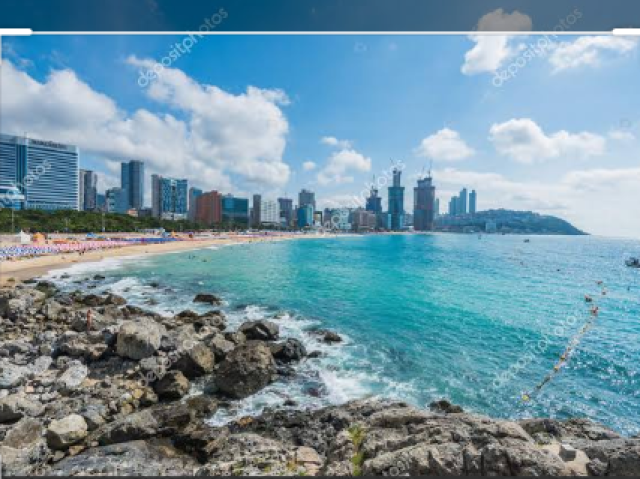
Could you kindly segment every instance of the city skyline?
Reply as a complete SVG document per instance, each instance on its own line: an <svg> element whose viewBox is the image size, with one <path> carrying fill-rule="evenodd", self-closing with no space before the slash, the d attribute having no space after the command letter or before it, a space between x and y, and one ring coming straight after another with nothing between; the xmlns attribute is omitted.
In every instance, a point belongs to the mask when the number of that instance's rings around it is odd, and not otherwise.
<svg viewBox="0 0 640 479"><path fill-rule="evenodd" d="M161 58L171 37L145 38L122 37L116 52L109 50L109 39L83 37L8 39L3 46L3 86L16 93L11 101L3 94L3 132L69 143L74 133L82 154L82 167L100 176L99 191L119 186L120 163L139 159L147 164L144 205L151 204L151 173L189 179L189 186L251 198L254 193L275 200L289 191L312 189L318 197L318 210L349 204L348 199L367 185L372 174L382 175L391 157L401 157L408 164L402 175L407 187L413 188L422 168L433 158L433 174L443 206L464 187L482 191L482 209L502 206L560 216L593 233L639 237L637 190L640 178L637 164L638 139L637 102L630 84L624 81L616 91L603 87L609 82L632 77L638 70L636 41L630 39L570 37L546 56L535 60L499 89L492 84L493 75L517 55L520 39L495 36L493 42L467 37L435 38L338 36L334 38L297 38L295 44L276 37L255 41L208 37L188 56L173 64L146 90L137 85L138 72L148 67L150 59ZM340 76L320 89L316 69L336 68ZM255 72L246 66L266 63L275 54L287 60L268 71ZM303 54L316 60L311 72L297 72ZM46 94L55 99L50 111L43 111L37 98ZM215 55L226 69L205 68L207 55ZM543 88L548 102L532 101L531 88ZM106 53L99 64L82 62L97 52ZM446 64L437 76L429 66L438 60ZM413 196L405 193L404 210L411 211ZM227 70L232 55L247 59ZM209 122L209 131L195 128L202 121ZM123 73L116 78L109 73L117 66ZM260 121L251 112L261 112L266 121ZM445 60L434 52L447 50ZM186 135L199 143L185 144ZM385 186L379 192L387 204ZM401 72L392 78L386 70ZM567 98L567 87L576 94Z"/></svg>

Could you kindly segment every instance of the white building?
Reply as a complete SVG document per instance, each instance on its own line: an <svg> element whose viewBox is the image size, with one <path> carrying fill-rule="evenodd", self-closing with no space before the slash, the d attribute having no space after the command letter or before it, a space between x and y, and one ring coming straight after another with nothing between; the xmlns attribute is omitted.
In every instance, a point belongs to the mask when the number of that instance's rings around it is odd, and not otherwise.
<svg viewBox="0 0 640 479"><path fill-rule="evenodd" d="M281 220L280 217L280 210L278 202L273 200L262 200L260 203L260 218L261 224L276 226L276 225L280 225Z"/></svg>

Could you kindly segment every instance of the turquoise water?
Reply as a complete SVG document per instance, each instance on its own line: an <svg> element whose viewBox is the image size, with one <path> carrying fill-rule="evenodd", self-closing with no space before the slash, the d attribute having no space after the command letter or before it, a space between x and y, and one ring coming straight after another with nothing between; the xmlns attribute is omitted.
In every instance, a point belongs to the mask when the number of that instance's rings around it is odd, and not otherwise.
<svg viewBox="0 0 640 479"><path fill-rule="evenodd" d="M315 239L235 246L107 263L108 287L142 306L151 304L166 315L194 305L190 301L196 292L213 292L223 295L232 325L284 311L289 313L279 320L284 335L300 337L310 350L321 349L327 356L300 364L297 379L276 383L258 395L215 417L213 422L223 422L237 414L256 414L265 406L280 404L291 397L307 408L372 395L400 398L422 407L444 396L470 410L499 417L551 416L561 418L588 417L630 435L640 431L640 271L625 267L624 258L640 255L640 242L586 237L532 237L530 244L515 236L440 235L436 234ZM569 359L557 375L526 403L520 399L549 373L569 342L591 317L584 295L589 293L601 310L592 327L579 341ZM315 327L333 328L347 339L341 346L319 345L307 331ZM87 275L86 264L74 267L77 275ZM161 292L147 285L156 280L165 288Z"/></svg>

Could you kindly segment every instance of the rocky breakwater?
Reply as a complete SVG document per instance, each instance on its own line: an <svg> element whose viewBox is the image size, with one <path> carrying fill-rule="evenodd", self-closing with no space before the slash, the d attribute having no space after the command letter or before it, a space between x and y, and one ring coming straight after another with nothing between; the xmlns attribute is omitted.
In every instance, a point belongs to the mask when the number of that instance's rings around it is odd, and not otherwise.
<svg viewBox="0 0 640 479"><path fill-rule="evenodd" d="M640 473L640 440L625 438L585 419L560 422L551 420L501 421L465 412L443 400L422 411L400 402L365 400L313 411L297 411L294 405L264 412L259 418L245 417L215 428L206 422L215 412L253 394L277 380L285 380L295 374L295 363L313 358L296 338L281 338L277 320L245 322L238 330L228 331L224 314L215 308L203 314L189 311L167 318L128 304L121 296L59 292L53 283L43 281L0 291L0 450L4 475L172 475L396 475L400 474L539 475L636 475ZM195 301L215 307L220 301L213 295L200 295ZM319 340L330 343L339 342L339 336L322 330Z"/></svg>

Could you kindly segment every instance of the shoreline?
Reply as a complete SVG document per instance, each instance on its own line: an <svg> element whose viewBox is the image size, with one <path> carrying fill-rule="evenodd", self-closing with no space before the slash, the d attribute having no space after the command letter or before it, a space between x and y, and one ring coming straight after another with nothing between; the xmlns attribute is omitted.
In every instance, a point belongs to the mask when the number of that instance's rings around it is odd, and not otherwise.
<svg viewBox="0 0 640 479"><path fill-rule="evenodd" d="M114 249L96 250L87 252L82 255L76 252L64 254L42 256L14 261L4 261L0 263L0 286L9 286L26 280L43 276L53 271L67 268L76 264L87 263L98 263L106 259L123 257L175 253L208 248L214 246L226 246L236 244L244 244L302 239L314 239L335 238L337 235L291 235L267 236L239 236L189 240L160 244L152 244L128 246Z"/></svg>

